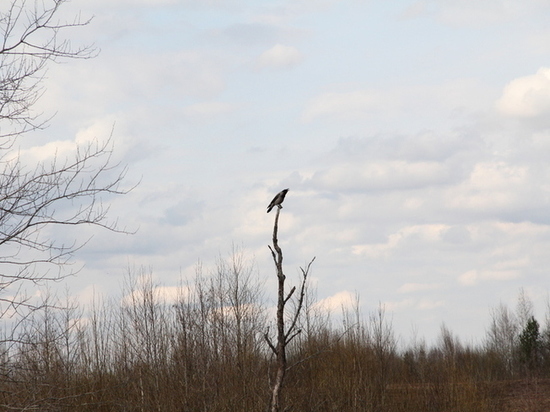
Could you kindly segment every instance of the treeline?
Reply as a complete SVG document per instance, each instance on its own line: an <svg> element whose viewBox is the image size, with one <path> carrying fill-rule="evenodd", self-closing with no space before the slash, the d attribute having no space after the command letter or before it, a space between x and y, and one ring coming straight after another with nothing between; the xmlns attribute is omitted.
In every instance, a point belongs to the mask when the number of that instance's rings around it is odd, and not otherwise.
<svg viewBox="0 0 550 412"><path fill-rule="evenodd" d="M237 255L226 261L220 261L212 273L203 274L200 267L195 281L168 291L154 284L150 275L142 273L129 276L120 301L103 300L98 296L89 309L46 297L39 308L18 321L10 333L5 330L0 359L0 410L84 411L264 411L268 407L275 363L263 336L272 332L274 317L265 303L264 288L249 263ZM502 305L494 310L485 341L476 345L463 343L446 328L442 327L439 341L431 346L419 341L407 345L399 344L382 308L364 319L358 310L347 311L337 325L310 296L300 321L301 332L292 342L289 355L289 370L282 395L288 411L506 411L510 401L510 390L530 382L540 386L550 374L550 335L547 324L542 328L535 318L529 300L522 294L516 312ZM534 399L531 410L527 399L520 411L540 410L540 400Z"/></svg>

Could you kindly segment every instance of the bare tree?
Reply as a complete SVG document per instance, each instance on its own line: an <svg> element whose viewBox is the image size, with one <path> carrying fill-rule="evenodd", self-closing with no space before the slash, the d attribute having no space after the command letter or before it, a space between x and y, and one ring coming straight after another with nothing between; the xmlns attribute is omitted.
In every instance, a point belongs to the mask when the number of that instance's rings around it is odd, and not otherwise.
<svg viewBox="0 0 550 412"><path fill-rule="evenodd" d="M281 249L278 244L278 223L281 207L278 206L275 219L272 239L273 243L273 248L269 246L276 268L278 283L278 293L276 319L277 328L276 339L276 343L274 343L267 332L264 334L265 339L276 358L276 373L272 388L270 408L271 412L278 412L282 410L281 399L281 394L286 373L288 369L287 360L287 345L302 331L296 326L303 307L305 294L305 289L310 268L315 258L313 258L305 268L300 268L302 276L300 284L300 290L295 303L294 313L290 316L288 328L285 324L285 308L296 291L296 287L292 287L288 295L285 291L285 283L286 277L283 271L283 254Z"/></svg>
<svg viewBox="0 0 550 412"><path fill-rule="evenodd" d="M534 315L534 305L529 295L525 292L524 288L520 288L518 295L516 310L517 318L519 324L519 328L523 328L529 323L531 319Z"/></svg>
<svg viewBox="0 0 550 412"><path fill-rule="evenodd" d="M48 63L68 58L90 58L96 53L93 47L73 48L70 41L62 37L70 29L87 25L89 20L82 21L79 17L69 22L60 21L60 11L66 0L11 0L0 3L0 298L0 317L20 312L25 308L34 308L23 292L24 284L59 279L73 272L60 270L85 242L63 241L53 228L86 225L96 225L112 230L118 230L116 222L109 222L107 218L109 207L102 203L103 198L128 192L120 187L126 170L113 164L110 138L104 143L95 142L83 147L77 147L71 158L61 159L56 156L52 160L32 165L26 164L15 147L17 138L29 131L40 129L47 123L32 108L43 92L42 83Z"/></svg>
<svg viewBox="0 0 550 412"><path fill-rule="evenodd" d="M78 15L74 20L66 22L59 19L60 9L67 0L45 0L41 1L11 0L0 2L0 137L5 139L3 145L11 143L11 139L31 130L43 127L46 122L30 110L44 91L41 85L48 62L68 58L89 58L95 55L95 49L91 46L73 48L69 39L61 37L68 29L87 25L91 20L81 20Z"/></svg>
<svg viewBox="0 0 550 412"><path fill-rule="evenodd" d="M503 363L507 372L513 373L515 368L515 358L517 343L520 327L517 317L514 314L505 304L501 303L498 307L492 309L491 318L491 323L487 332L487 349L497 354Z"/></svg>
<svg viewBox="0 0 550 412"><path fill-rule="evenodd" d="M391 365L397 349L397 344L393 332L391 322L386 318L385 307L381 302L376 312L370 315L369 332L369 343L373 351L375 371L372 377L372 390L373 388L372 401L374 410L383 410L386 403L387 391L391 376Z"/></svg>

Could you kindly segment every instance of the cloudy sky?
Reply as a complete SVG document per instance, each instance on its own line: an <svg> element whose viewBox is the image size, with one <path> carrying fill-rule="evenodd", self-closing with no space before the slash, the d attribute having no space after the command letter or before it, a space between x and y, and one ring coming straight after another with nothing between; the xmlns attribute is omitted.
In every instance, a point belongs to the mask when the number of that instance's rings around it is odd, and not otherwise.
<svg viewBox="0 0 550 412"><path fill-rule="evenodd" d="M489 323L491 308L503 302L514 308L522 286L536 304L537 316L542 321L549 288L550 238L550 6L546 0L424 1L340 0L74 0L64 8L64 15L94 16L89 26L70 32L74 44L94 43L101 53L93 60L71 61L50 67L45 83L46 91L36 110L55 115L48 130L19 143L44 157L75 142L107 138L114 127L115 157L129 166L128 183L142 181L131 194L112 200L112 216L138 233L130 236L83 228L76 237L94 236L75 259L85 267L68 285L84 302L93 292L118 293L128 267L150 267L160 285L176 286L182 277L192 279L198 260L210 265L237 245L254 261L269 293L275 295L274 271L268 249L274 216L264 211L271 198L283 188L290 188L282 211L280 234L288 278L297 279L299 267L316 255L312 276L319 299L337 309L357 292L366 314L383 302L397 334L408 340L412 330L429 339L437 335L442 322L464 340L481 340Z"/></svg>

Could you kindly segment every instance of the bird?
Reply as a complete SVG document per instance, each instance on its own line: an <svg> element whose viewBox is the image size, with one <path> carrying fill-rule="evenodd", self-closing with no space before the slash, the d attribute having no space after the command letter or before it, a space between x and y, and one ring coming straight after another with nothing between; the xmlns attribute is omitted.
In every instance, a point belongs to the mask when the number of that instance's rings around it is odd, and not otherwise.
<svg viewBox="0 0 550 412"><path fill-rule="evenodd" d="M282 209L281 203L282 204L289 189L287 188L278 193L273 199L269 205L267 209L267 213L269 213L273 208L273 207L277 206Z"/></svg>

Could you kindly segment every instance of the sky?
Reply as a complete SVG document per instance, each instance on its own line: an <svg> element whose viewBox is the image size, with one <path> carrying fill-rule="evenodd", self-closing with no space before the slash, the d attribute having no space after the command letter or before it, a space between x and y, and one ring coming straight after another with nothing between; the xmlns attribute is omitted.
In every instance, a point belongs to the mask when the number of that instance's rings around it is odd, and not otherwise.
<svg viewBox="0 0 550 412"><path fill-rule="evenodd" d="M67 32L74 45L94 44L99 54L92 60L74 60L50 66L44 81L44 94L34 110L54 116L46 130L18 141L22 150L42 159L70 152L75 145L112 136L116 160L128 166L127 185L140 184L127 195L109 199L112 217L136 234L126 235L80 227L75 237L91 240L74 258L82 271L65 282L82 303L96 294L119 294L128 268L148 268L157 283L168 289L193 278L199 261L208 266L238 247L255 266L272 302L276 293L275 272L269 250L274 213L266 214L266 207L277 191L290 188L281 212L279 236L289 280L297 283L299 268L315 257L310 280L322 304L338 312L358 295L364 314L383 304L397 336L406 341L413 332L430 340L438 336L442 324L465 341L481 342L489 325L491 309L503 303L514 309L521 287L534 303L538 320L543 320L549 292L550 233L550 3L542 0L426 1L339 0L75 0L63 6L61 18L94 17L88 26Z"/></svg>

